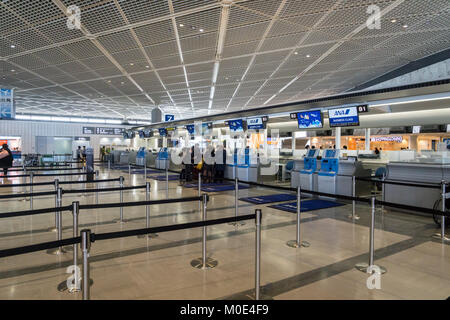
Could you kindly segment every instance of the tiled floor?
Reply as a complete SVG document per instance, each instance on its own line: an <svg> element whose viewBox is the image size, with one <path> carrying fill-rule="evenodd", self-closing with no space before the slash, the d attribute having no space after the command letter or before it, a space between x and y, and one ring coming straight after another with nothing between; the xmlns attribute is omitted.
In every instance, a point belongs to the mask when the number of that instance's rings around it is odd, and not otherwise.
<svg viewBox="0 0 450 320"><path fill-rule="evenodd" d="M370 290L365 286L368 275L355 270L354 263L368 260L369 207L357 206L361 219L355 223L346 218L351 209L350 205L302 214L302 237L312 244L309 248L295 249L285 246L287 241L295 238L295 215L261 206L240 202L240 214L253 213L256 208L263 209L262 254L262 292L274 299L444 299L450 296L450 246L432 241L430 236L437 230L431 218L395 212L376 213L375 254L376 262L389 270L381 279L381 290ZM224 299L244 297L254 289L254 266L255 232L254 221L248 221L246 225L238 228L228 225L208 227L208 254L219 261L219 266L210 270L200 270L190 267L190 261L201 256L201 228L163 233L154 239L140 239L132 237L92 243L91 258L91 277L94 281L91 291L91 299ZM80 299L80 294L60 293L56 286L67 279L66 268L71 264L72 252L60 257L40 252L0 259L0 299ZM54 214L45 214L40 216L0 219L0 250L57 239L55 233L46 231L54 224ZM88 228L97 233L140 228L145 227L145 207L131 207L123 209L127 224L117 224L112 221L119 217L119 208L80 212L80 228ZM201 220L198 202L151 206L151 226L159 226ZM212 195L208 208L208 219L234 216L234 191ZM30 202L20 199L1 200L1 212L27 210ZM102 170L100 178L114 178L124 174L126 185L144 185L143 177L135 175L130 181L128 174L118 171ZM182 188L175 181L169 184L169 198L176 198L197 195L197 190ZM152 184L151 199L166 199L165 182L149 180ZM82 204L95 203L95 196L64 195L64 206L79 200ZM72 236L72 215L65 212L63 220L65 239ZM240 191L241 197L275 193L272 189L252 189ZM125 192L124 201L145 200L144 190ZM34 208L54 207L53 196L34 200ZM103 193L99 198L101 203L116 202L120 199L117 193ZM2 188L0 193L11 193L11 188ZM117 186L117 183L106 183L100 187ZM40 187L33 191L48 190L52 187ZM21 192L23 188L15 188L13 192ZM40 177L37 181L52 181Z"/></svg>

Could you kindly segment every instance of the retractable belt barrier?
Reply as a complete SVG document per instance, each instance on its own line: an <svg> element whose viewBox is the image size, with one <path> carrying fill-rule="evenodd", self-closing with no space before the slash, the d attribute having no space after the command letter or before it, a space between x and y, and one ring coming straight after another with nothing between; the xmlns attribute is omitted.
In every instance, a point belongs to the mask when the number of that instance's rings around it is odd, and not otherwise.
<svg viewBox="0 0 450 320"><path fill-rule="evenodd" d="M10 169L7 171L17 172L24 171L26 172L31 171L35 172L36 171L76 171L83 170L83 168L27 168L23 169Z"/></svg>
<svg viewBox="0 0 450 320"><path fill-rule="evenodd" d="M356 177L356 180L377 183L381 183L385 184L398 185L414 187L426 188L435 189L441 189L441 184L426 184L410 183L402 182L391 180L372 178Z"/></svg>
<svg viewBox="0 0 450 320"><path fill-rule="evenodd" d="M0 185L0 188L9 188L20 187L35 186L39 186L54 185L54 182L41 182L37 183L26 183L18 184L4 185ZM59 183L60 185L67 184L65 185L72 184L95 183L114 182L115 182L119 181L119 177L115 179L94 180L92 181L60 181Z"/></svg>

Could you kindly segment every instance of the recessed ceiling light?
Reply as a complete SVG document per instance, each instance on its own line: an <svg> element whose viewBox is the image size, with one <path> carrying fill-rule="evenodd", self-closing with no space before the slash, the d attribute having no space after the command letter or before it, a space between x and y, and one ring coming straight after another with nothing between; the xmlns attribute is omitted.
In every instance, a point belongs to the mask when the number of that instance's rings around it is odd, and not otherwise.
<svg viewBox="0 0 450 320"><path fill-rule="evenodd" d="M294 52L295 55L298 55L298 52Z"/></svg>
<svg viewBox="0 0 450 320"><path fill-rule="evenodd" d="M200 28L199 30L200 32L204 32L204 29Z"/></svg>
<svg viewBox="0 0 450 320"><path fill-rule="evenodd" d="M191 26L192 31L193 30L196 30L196 27L195 26Z"/></svg>
<svg viewBox="0 0 450 320"><path fill-rule="evenodd" d="M13 70L12 68L11 72L15 72L14 68Z"/></svg>
<svg viewBox="0 0 450 320"><path fill-rule="evenodd" d="M184 27L184 24L180 23L179 25L180 27Z"/></svg>
<svg viewBox="0 0 450 320"><path fill-rule="evenodd" d="M14 45L9 46L13 49L17 47Z"/></svg>
<svg viewBox="0 0 450 320"><path fill-rule="evenodd" d="M130 66L134 66L134 63L130 63Z"/></svg>
<svg viewBox="0 0 450 320"><path fill-rule="evenodd" d="M147 68L149 68L148 64L146 67Z"/></svg>
<svg viewBox="0 0 450 320"><path fill-rule="evenodd" d="M403 28L408 28L408 26L409 25L405 24L404 23Z"/></svg>
<svg viewBox="0 0 450 320"><path fill-rule="evenodd" d="M305 56L308 58L312 57L308 54L308 55Z"/></svg>
<svg viewBox="0 0 450 320"><path fill-rule="evenodd" d="M396 19L392 19L391 21L392 23L396 23L398 21Z"/></svg>

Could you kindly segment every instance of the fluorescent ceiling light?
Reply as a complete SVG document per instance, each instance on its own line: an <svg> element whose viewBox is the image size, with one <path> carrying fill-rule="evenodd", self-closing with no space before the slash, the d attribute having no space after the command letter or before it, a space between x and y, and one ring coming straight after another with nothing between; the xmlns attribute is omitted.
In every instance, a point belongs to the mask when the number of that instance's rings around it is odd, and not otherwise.
<svg viewBox="0 0 450 320"><path fill-rule="evenodd" d="M31 118L31 116L29 115L16 115L15 118L21 120L30 120Z"/></svg>
<svg viewBox="0 0 450 320"><path fill-rule="evenodd" d="M88 119L84 118L70 118L70 121L73 122L88 122Z"/></svg>
<svg viewBox="0 0 450 320"><path fill-rule="evenodd" d="M107 120L109 119L105 120L105 123L112 124L120 124L123 122L120 120Z"/></svg>
<svg viewBox="0 0 450 320"><path fill-rule="evenodd" d="M51 121L51 117L49 116L31 116L32 121L33 120L46 121Z"/></svg>
<svg viewBox="0 0 450 320"><path fill-rule="evenodd" d="M105 120L103 119L89 119L89 123L105 123Z"/></svg>

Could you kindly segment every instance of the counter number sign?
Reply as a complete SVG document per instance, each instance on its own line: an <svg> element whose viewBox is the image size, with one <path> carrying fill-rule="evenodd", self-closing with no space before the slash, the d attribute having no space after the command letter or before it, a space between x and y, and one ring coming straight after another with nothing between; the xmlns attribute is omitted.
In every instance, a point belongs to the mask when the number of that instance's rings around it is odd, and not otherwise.
<svg viewBox="0 0 450 320"><path fill-rule="evenodd" d="M368 105L360 105L358 106L357 107L358 113L365 113L369 112L368 107Z"/></svg>

